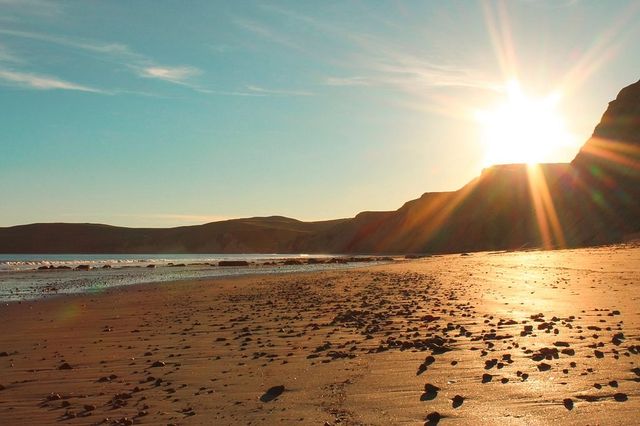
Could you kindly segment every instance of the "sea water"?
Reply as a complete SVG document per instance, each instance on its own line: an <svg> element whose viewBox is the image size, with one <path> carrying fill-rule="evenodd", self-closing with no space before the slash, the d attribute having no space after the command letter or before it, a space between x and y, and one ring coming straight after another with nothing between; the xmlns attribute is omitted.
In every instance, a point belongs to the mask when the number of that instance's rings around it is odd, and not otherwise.
<svg viewBox="0 0 640 426"><path fill-rule="evenodd" d="M181 280L189 280L252 274L268 274L313 271L360 266L360 263L306 263L310 258L327 260L338 256L329 255L283 254L109 254L60 254L50 255L36 254L0 254L0 301L5 302L37 299L57 295L77 293L99 292L113 287L144 283L158 283ZM218 262L227 260L243 260L249 262L249 266L227 267L217 266ZM283 259L296 259L304 263L299 265L282 265ZM76 269L82 265L89 270ZM45 267L59 269L41 269Z"/></svg>

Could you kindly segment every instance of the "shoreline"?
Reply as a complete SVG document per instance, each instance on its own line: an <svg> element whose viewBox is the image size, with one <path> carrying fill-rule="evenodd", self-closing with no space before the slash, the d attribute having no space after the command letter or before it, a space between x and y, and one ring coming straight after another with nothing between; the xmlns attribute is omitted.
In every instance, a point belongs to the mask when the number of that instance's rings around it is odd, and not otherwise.
<svg viewBox="0 0 640 426"><path fill-rule="evenodd" d="M81 293L89 293L106 288L129 286L142 283L159 283L177 281L209 279L221 277L295 273L309 271L332 270L355 268L365 265L391 263L399 260L387 257L342 257L328 256L324 259L314 258L276 258L259 262L249 262L242 260L223 260L215 264L210 263L178 264L169 263L161 266L152 263L148 265L111 267L112 266L92 267L80 265L75 268L53 265L27 270L5 271L0 272L0 302L35 300L58 295Z"/></svg>

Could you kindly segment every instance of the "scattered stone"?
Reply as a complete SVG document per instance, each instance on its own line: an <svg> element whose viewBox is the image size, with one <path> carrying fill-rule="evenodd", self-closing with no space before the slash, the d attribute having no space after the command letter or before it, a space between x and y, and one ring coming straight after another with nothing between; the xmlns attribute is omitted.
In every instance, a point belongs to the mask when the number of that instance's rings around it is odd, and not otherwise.
<svg viewBox="0 0 640 426"><path fill-rule="evenodd" d="M464 400L464 398L460 395L455 395L453 399L452 400L452 404L453 408L457 408L461 406L463 404Z"/></svg>
<svg viewBox="0 0 640 426"><path fill-rule="evenodd" d="M218 264L219 267L234 267L245 266L249 266L249 264L247 261L239 260L229 260L225 261L219 261Z"/></svg>
<svg viewBox="0 0 640 426"><path fill-rule="evenodd" d="M546 363L541 363L537 365L538 370L542 372L545 371L547 371L551 369L551 365L550 365Z"/></svg>
<svg viewBox="0 0 640 426"><path fill-rule="evenodd" d="M285 389L284 385L278 385L270 388L260 397L260 401L265 402L269 402L275 399L281 395L285 390Z"/></svg>
<svg viewBox="0 0 640 426"><path fill-rule="evenodd" d="M628 398L627 394L623 393L617 393L613 395L613 398L618 402L624 402L628 400Z"/></svg>
<svg viewBox="0 0 640 426"><path fill-rule="evenodd" d="M563 403L564 407L568 410L572 410L574 406L574 403L572 399L570 398L565 398L563 401Z"/></svg>
<svg viewBox="0 0 640 426"><path fill-rule="evenodd" d="M427 383L424 387L424 392L420 399L421 399L421 401L431 400L436 398L438 394L438 391L440 391L440 388L434 385Z"/></svg>
<svg viewBox="0 0 640 426"><path fill-rule="evenodd" d="M439 412L433 411L435 412L432 412L426 416L427 424L430 425L437 425L442 418L442 417Z"/></svg>

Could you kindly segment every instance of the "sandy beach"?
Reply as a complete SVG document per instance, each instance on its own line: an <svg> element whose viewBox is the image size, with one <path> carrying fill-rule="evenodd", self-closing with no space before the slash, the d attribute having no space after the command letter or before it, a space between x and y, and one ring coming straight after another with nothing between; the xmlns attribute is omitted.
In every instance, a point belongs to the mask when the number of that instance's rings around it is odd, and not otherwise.
<svg viewBox="0 0 640 426"><path fill-rule="evenodd" d="M3 330L0 340L0 424L348 424L509 424L627 425L636 423L640 405L640 247L614 246L600 248L439 256L348 270L166 283L115 288L101 293L63 296L48 300L5 304L0 309Z"/></svg>

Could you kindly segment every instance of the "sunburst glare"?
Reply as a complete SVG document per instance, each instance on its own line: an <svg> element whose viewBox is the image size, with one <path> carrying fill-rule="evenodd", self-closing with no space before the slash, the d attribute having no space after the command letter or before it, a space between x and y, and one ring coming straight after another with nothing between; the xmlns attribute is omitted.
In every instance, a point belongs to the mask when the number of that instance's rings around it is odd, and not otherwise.
<svg viewBox="0 0 640 426"><path fill-rule="evenodd" d="M485 147L485 165L513 163L537 163L550 162L560 149L575 143L575 138L567 129L563 118L557 107L562 95L557 91L542 97L529 96L523 92L520 85L517 81L513 80L506 85L506 98L504 102L490 109L478 111L475 116L482 127L482 142Z"/></svg>

